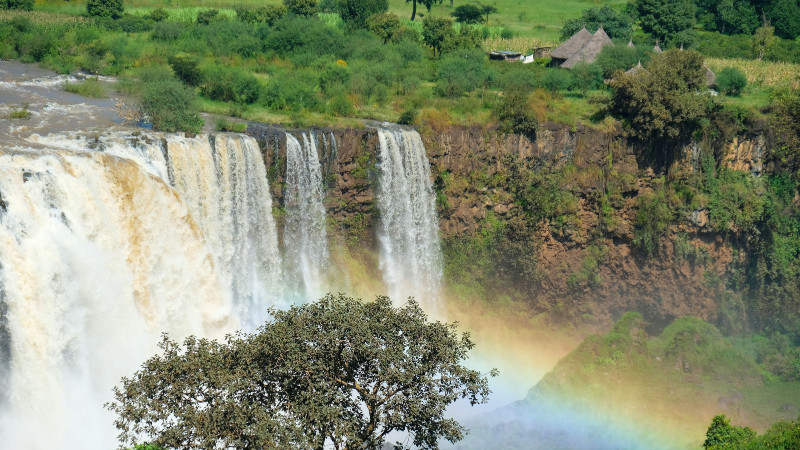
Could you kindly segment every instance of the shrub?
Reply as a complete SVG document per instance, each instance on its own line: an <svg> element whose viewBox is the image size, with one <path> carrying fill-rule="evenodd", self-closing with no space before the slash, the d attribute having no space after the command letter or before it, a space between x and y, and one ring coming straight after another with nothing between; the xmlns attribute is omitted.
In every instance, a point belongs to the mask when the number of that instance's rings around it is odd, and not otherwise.
<svg viewBox="0 0 800 450"><path fill-rule="evenodd" d="M179 22L174 22L166 21L157 23L154 25L151 35L151 39L162 42L172 42L177 40L187 31L186 25Z"/></svg>
<svg viewBox="0 0 800 450"><path fill-rule="evenodd" d="M345 85L350 81L352 73L349 67L338 64L329 64L324 70L320 76L319 84L321 89L325 92L329 92L333 87Z"/></svg>
<svg viewBox="0 0 800 450"><path fill-rule="evenodd" d="M747 79L744 73L739 69L731 67L725 67L717 74L716 85L719 91L727 95L735 96L739 96L747 84Z"/></svg>
<svg viewBox="0 0 800 450"><path fill-rule="evenodd" d="M65 91L92 98L103 98L107 96L104 86L99 81L97 78L89 78L80 83L65 83L63 87Z"/></svg>
<svg viewBox="0 0 800 450"><path fill-rule="evenodd" d="M381 13L385 13L388 9L388 0L339 0L338 11L347 28L351 30L363 28L367 27L367 21L368 17ZM390 19L391 23L395 21Z"/></svg>
<svg viewBox="0 0 800 450"><path fill-rule="evenodd" d="M523 88L513 88L503 92L503 96L494 108L493 113L499 122L501 130L505 132L521 134L527 136L531 139L535 138L538 122L532 111L528 104L529 96L529 91Z"/></svg>
<svg viewBox="0 0 800 450"><path fill-rule="evenodd" d="M117 19L121 17L124 11L124 5L122 0L87 0L87 12L89 16L98 17L103 17Z"/></svg>
<svg viewBox="0 0 800 450"><path fill-rule="evenodd" d="M162 8L157 8L152 10L148 16L152 21L157 22L161 22L169 19L170 13L166 9Z"/></svg>
<svg viewBox="0 0 800 450"><path fill-rule="evenodd" d="M638 210L636 214L634 245L650 254L654 253L660 246L661 240L667 231L672 219L673 213L666 196L666 191L662 188L655 193L651 193L640 195L638 199Z"/></svg>
<svg viewBox="0 0 800 450"><path fill-rule="evenodd" d="M296 71L292 73L288 72L280 72L273 77L265 89L264 98L265 103L268 107L279 110L289 110L300 111L304 109L315 109L319 104L319 97L315 89L318 79L315 75L306 71Z"/></svg>
<svg viewBox="0 0 800 450"><path fill-rule="evenodd" d="M419 113L415 108L410 108L403 111L399 117L397 123L405 125L413 125L416 121L417 117Z"/></svg>
<svg viewBox="0 0 800 450"><path fill-rule="evenodd" d="M125 15L117 21L118 25L123 32L130 33L139 33L149 31L153 28L153 23L145 17L130 15Z"/></svg>
<svg viewBox="0 0 800 450"><path fill-rule="evenodd" d="M489 77L484 60L486 55L480 50L460 50L448 54L442 59L437 72L437 92L441 95L449 97L458 97L479 87L484 85L488 82Z"/></svg>
<svg viewBox="0 0 800 450"><path fill-rule="evenodd" d="M236 10L238 20L249 23L265 23L271 25L279 18L286 14L287 10L284 5L265 5L267 6L259 7L254 9L238 8Z"/></svg>
<svg viewBox="0 0 800 450"><path fill-rule="evenodd" d="M317 13L317 0L283 0L283 3L289 12L301 16L311 16Z"/></svg>
<svg viewBox="0 0 800 450"><path fill-rule="evenodd" d="M154 129L168 132L181 131L196 133L202 128L203 121L198 112L196 101L196 95L193 90L186 87L177 80L159 71L141 74L138 92L139 110L153 125Z"/></svg>
<svg viewBox="0 0 800 450"><path fill-rule="evenodd" d="M579 31L582 27L586 27L588 31L594 33L601 25L611 39L627 39L631 36L633 21L625 12L620 12L606 4L601 7L593 7L582 12L581 17L567 20L561 30L561 40L565 40Z"/></svg>
<svg viewBox="0 0 800 450"><path fill-rule="evenodd" d="M0 0L0 10L25 10L29 11L33 10L34 0Z"/></svg>
<svg viewBox="0 0 800 450"><path fill-rule="evenodd" d="M242 104L251 104L256 102L262 94L262 88L261 84L255 76L238 68L227 68L219 66L214 66L206 70L204 75L205 83L202 87L202 94L211 99L221 101L231 101Z"/></svg>
<svg viewBox="0 0 800 450"><path fill-rule="evenodd" d="M198 66L199 62L197 58L193 56L185 54L178 54L169 56L168 62L178 79L189 86L199 86L203 79L203 75Z"/></svg>
<svg viewBox="0 0 800 450"><path fill-rule="evenodd" d="M226 17L219 14L219 10L211 8L213 9L204 10L198 11L196 22L200 25L208 25L216 21L222 21L227 20Z"/></svg>
<svg viewBox="0 0 800 450"><path fill-rule="evenodd" d="M588 64L584 62L580 62L575 65L571 71L573 78L573 87L578 90L584 95L589 90L597 89L603 86L603 70L598 64Z"/></svg>
<svg viewBox="0 0 800 450"><path fill-rule="evenodd" d="M346 94L346 92L342 89L329 101L328 108L331 115L339 117L349 117L353 115L355 111L352 103Z"/></svg>
<svg viewBox="0 0 800 450"><path fill-rule="evenodd" d="M540 79L540 83L542 87L554 93L568 89L573 83L573 78L571 73L567 70L554 68L547 68Z"/></svg>
<svg viewBox="0 0 800 450"><path fill-rule="evenodd" d="M224 131L241 133L247 130L247 123L236 122L232 122L224 118L220 119L216 122L216 127L217 131Z"/></svg>

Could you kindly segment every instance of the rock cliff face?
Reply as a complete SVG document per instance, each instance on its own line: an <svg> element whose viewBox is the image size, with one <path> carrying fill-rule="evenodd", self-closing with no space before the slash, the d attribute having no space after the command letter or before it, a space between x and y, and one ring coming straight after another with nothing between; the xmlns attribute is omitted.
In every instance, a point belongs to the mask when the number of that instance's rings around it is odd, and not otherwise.
<svg viewBox="0 0 800 450"><path fill-rule="evenodd" d="M469 236L481 228L488 213L502 221L520 213L512 195L502 182L493 182L506 173L508 161L516 159L528 167L542 172L570 169L565 185L576 193L577 207L572 226L567 232L545 220L539 228L536 245L538 288L528 294L532 305L565 308L573 314L604 322L618 318L625 311L639 311L656 328L678 316L693 315L713 322L719 317L719 300L724 293L721 281L738 257L723 240L703 227L704 213L698 210L682 224L669 229L662 251L650 257L633 244L638 195L649 192L662 176L637 160L636 155L618 130L600 131L580 127L573 129L545 124L534 141L523 136L502 134L475 127L452 127L436 131L422 130L437 190L441 234L444 239ZM336 230L363 245L374 247L374 228L378 219L375 204L378 141L375 129L335 129L321 128L291 133L309 133L316 137L327 190L326 208ZM283 205L282 184L285 171L285 130L253 124L247 130L262 146L276 203ZM758 175L763 171L764 139L735 139L721 160L730 168ZM613 224L603 217L597 200L608 188L608 168L612 166L619 192ZM589 245L595 245L598 227L603 227L602 254L586 279ZM690 170L698 165L697 145L684 147L680 163Z"/></svg>

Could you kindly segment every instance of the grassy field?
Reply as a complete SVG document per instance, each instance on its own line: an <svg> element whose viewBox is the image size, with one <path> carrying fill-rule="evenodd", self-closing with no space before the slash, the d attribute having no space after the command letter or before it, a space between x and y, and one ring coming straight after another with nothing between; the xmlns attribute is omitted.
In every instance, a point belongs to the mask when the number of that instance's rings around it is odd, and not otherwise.
<svg viewBox="0 0 800 450"><path fill-rule="evenodd" d="M537 2L526 0L489 0L482 3L497 7L498 12L490 16L490 25L494 27L504 27L512 31L515 36L532 37L546 43L558 42L561 25L568 19L579 16L582 11L596 5L596 3L588 0L548 0ZM170 9L194 7L232 9L238 7L256 7L268 4L279 4L282 0L132 0L125 2L126 9L133 12L140 10L160 7ZM79 14L85 11L85 1L62 2L58 1L36 1L36 9L71 14ZM406 19L410 18L412 6L404 0L389 0L390 11ZM449 16L453 10L448 0L444 0L441 5L434 5L430 14L436 16ZM625 6L626 0L610 0L606 3L619 7ZM418 20L428 13L424 6L418 5ZM462 0L453 4L457 6L466 3Z"/></svg>

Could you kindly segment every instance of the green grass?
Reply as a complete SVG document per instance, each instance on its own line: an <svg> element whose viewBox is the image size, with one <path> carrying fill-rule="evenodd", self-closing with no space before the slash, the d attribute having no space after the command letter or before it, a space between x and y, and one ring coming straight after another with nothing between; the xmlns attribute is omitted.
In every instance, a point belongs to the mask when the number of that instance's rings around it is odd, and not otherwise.
<svg viewBox="0 0 800 450"><path fill-rule="evenodd" d="M64 84L63 89L68 92L74 93L85 97L96 98L103 98L107 97L106 89L103 84L96 78L89 78L84 81L77 83L70 83L68 82Z"/></svg>
<svg viewBox="0 0 800 450"><path fill-rule="evenodd" d="M28 119L31 117L31 113L28 109L28 104L24 104L18 107L16 106L12 106L8 113L7 117L10 119Z"/></svg>

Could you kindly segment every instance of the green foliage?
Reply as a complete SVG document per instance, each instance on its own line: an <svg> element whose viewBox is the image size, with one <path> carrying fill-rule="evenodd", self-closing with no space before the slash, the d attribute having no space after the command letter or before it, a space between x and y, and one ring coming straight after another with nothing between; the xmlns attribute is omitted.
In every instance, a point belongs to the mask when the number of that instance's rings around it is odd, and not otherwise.
<svg viewBox="0 0 800 450"><path fill-rule="evenodd" d="M602 88L604 79L602 66L601 68L598 64L588 64L582 61L572 67L571 72L573 80L573 87L585 95L587 91Z"/></svg>
<svg viewBox="0 0 800 450"><path fill-rule="evenodd" d="M88 15L94 17L104 17L116 19L120 18L124 11L124 7L123 0L88 0L86 6Z"/></svg>
<svg viewBox="0 0 800 450"><path fill-rule="evenodd" d="M197 24L202 25L208 25L214 22L219 21L226 21L227 17L219 14L219 10L212 8L213 9L202 10L198 12L196 20Z"/></svg>
<svg viewBox="0 0 800 450"><path fill-rule="evenodd" d="M730 449L742 447L754 438L756 434L751 428L734 426L730 424L730 419L723 415L716 415L713 419L706 434L706 439L703 444L704 449Z"/></svg>
<svg viewBox="0 0 800 450"><path fill-rule="evenodd" d="M573 84L573 76L571 72L564 69L553 68L549 68L545 70L540 79L540 83L542 87L553 93L555 93L569 89Z"/></svg>
<svg viewBox="0 0 800 450"><path fill-rule="evenodd" d="M29 119L32 114L29 110L29 105L26 103L18 107L13 105L9 110L7 117L10 119Z"/></svg>
<svg viewBox="0 0 800 450"><path fill-rule="evenodd" d="M128 33L140 33L150 31L153 27L153 23L151 19L141 16L135 16L126 14L117 20L117 25L121 31Z"/></svg>
<svg viewBox="0 0 800 450"><path fill-rule="evenodd" d="M293 307L286 311L272 310L272 318L254 334L236 334L221 342L188 337L182 346L164 336L159 348L164 352L151 358L130 378L123 378L108 408L119 415L115 423L123 443L146 439L157 445L172 448L203 448L220 446L243 448L321 448L326 445L380 449L388 432L407 431L414 446L437 449L439 438L454 442L463 438L464 428L454 420L445 417L445 407L460 398L468 399L472 405L486 402L489 392L487 379L478 372L460 365L474 345L467 334L459 335L455 325L429 321L420 307L412 301L396 309L386 296L370 302L330 294L317 302Z"/></svg>
<svg viewBox="0 0 800 450"><path fill-rule="evenodd" d="M453 10L450 15L455 18L456 22L467 24L477 24L483 22L483 10L479 5L468 3L469 4L459 5Z"/></svg>
<svg viewBox="0 0 800 450"><path fill-rule="evenodd" d="M769 24L765 24L755 30L753 37L753 48L755 51L759 60L763 59L766 53L778 42L778 38L774 34L775 28Z"/></svg>
<svg viewBox="0 0 800 450"><path fill-rule="evenodd" d="M25 10L29 11L33 10L34 0L0 0L0 10Z"/></svg>
<svg viewBox="0 0 800 450"><path fill-rule="evenodd" d="M103 98L108 96L104 87L97 78L89 78L79 83L65 83L63 87L65 91L92 98Z"/></svg>
<svg viewBox="0 0 800 450"><path fill-rule="evenodd" d="M161 22L169 19L170 15L166 9L162 8L154 8L148 15L149 19L155 22Z"/></svg>
<svg viewBox="0 0 800 450"><path fill-rule="evenodd" d="M609 37L613 39L627 39L631 38L633 21L625 12L621 12L606 4L601 7L593 7L583 11L580 17L567 20L561 29L561 40L566 40L585 26L589 32L595 33L601 25Z"/></svg>
<svg viewBox="0 0 800 450"><path fill-rule="evenodd" d="M745 34L750 35L755 30L759 23L757 13L755 7L747 0L721 0L717 6L717 28L721 33L728 34Z"/></svg>
<svg viewBox="0 0 800 450"><path fill-rule="evenodd" d="M375 34L382 39L384 43L388 43L402 26L400 19L396 14L383 12L369 16L366 21L366 28L371 32Z"/></svg>
<svg viewBox="0 0 800 450"><path fill-rule="evenodd" d="M202 94L213 100L226 101L242 104L252 104L259 100L262 93L262 86L258 79L250 73L237 68L228 68L220 66L213 66L206 69L203 76L204 82L201 88Z"/></svg>
<svg viewBox="0 0 800 450"><path fill-rule="evenodd" d="M196 96L194 92L172 77L168 70L154 68L139 72L139 83L136 92L139 108L143 116L151 122L156 130L172 132L177 131L199 132L203 124L198 112Z"/></svg>
<svg viewBox="0 0 800 450"><path fill-rule="evenodd" d="M397 123L405 125L413 125L416 121L418 114L419 114L417 110L413 108L409 108L404 110L399 117Z"/></svg>
<svg viewBox="0 0 800 450"><path fill-rule="evenodd" d="M609 83L614 90L610 111L626 123L629 135L644 141L653 143L661 139L663 145L670 145L685 138L696 129L706 110L707 97L698 93L705 88L705 69L702 55L694 51L669 50L653 58L646 71L629 74L620 74Z"/></svg>
<svg viewBox="0 0 800 450"><path fill-rule="evenodd" d="M388 0L339 0L338 9L340 15L345 24L348 29L358 29L367 27L367 19L371 16L384 13L388 10Z"/></svg>
<svg viewBox="0 0 800 450"><path fill-rule="evenodd" d="M301 16L308 17L317 14L317 0L283 0L283 5L287 8L288 12Z"/></svg>
<svg viewBox="0 0 800 450"><path fill-rule="evenodd" d="M412 2L413 4L412 14L410 20L414 21L416 15L417 7L417 3L424 5L429 13L433 4L441 4L443 0L406 0L406 3Z"/></svg>
<svg viewBox="0 0 800 450"><path fill-rule="evenodd" d="M151 35L152 40L162 42L172 42L178 40L187 30L186 25L180 22L164 21L165 22L160 22L154 25Z"/></svg>
<svg viewBox="0 0 800 450"><path fill-rule="evenodd" d="M437 51L441 54L441 50L447 39L451 39L455 34L451 21L447 19L434 17L429 15L424 18L422 36L424 43L432 48L434 56L435 58Z"/></svg>
<svg viewBox="0 0 800 450"><path fill-rule="evenodd" d="M688 45L693 42L693 34L692 29L695 24L695 3L691 0L634 0L632 4L633 10L638 17L642 30L661 42L670 46Z"/></svg>
<svg viewBox="0 0 800 450"><path fill-rule="evenodd" d="M668 230L673 218L673 211L668 202L665 189L662 188L653 193L645 193L640 195L637 199L637 210L635 223L634 244L639 248L650 254L654 253L660 248L662 239Z"/></svg>
<svg viewBox="0 0 800 450"><path fill-rule="evenodd" d="M437 92L441 95L448 97L458 97L477 88L487 84L490 76L485 65L486 56L482 50L474 50L462 49L447 54L442 58L437 71Z"/></svg>
<svg viewBox="0 0 800 450"><path fill-rule="evenodd" d="M189 86L199 86L203 80L203 74L199 67L199 60L194 56L186 54L176 54L168 57L168 62L176 77Z"/></svg>
<svg viewBox="0 0 800 450"><path fill-rule="evenodd" d="M769 12L768 17L775 29L775 34L783 38L792 40L800 36L800 5L794 0L776 0Z"/></svg>
<svg viewBox="0 0 800 450"><path fill-rule="evenodd" d="M268 107L279 110L287 110L300 111L306 109L315 109L319 104L319 97L315 89L318 82L315 75L306 71L293 73L286 71L281 71L274 75L265 89L264 96L265 103Z"/></svg>
<svg viewBox="0 0 800 450"><path fill-rule="evenodd" d="M232 122L226 119L219 119L216 123L216 127L217 131L227 131L232 132L243 133L247 128L247 124L239 122Z"/></svg>
<svg viewBox="0 0 800 450"><path fill-rule="evenodd" d="M716 74L716 85L719 91L727 95L735 96L739 96L747 84L747 79L744 73L739 69L731 67L726 67Z"/></svg>
<svg viewBox="0 0 800 450"><path fill-rule="evenodd" d="M297 16L289 14L277 20L264 41L265 49L283 57L294 54L331 55L341 52L346 39L340 30L329 28L317 19Z"/></svg>
<svg viewBox="0 0 800 450"><path fill-rule="evenodd" d="M514 133L525 135L531 139L535 139L536 134L539 124L529 104L530 91L522 87L510 87L504 90L503 96L493 109L493 114L499 122L500 128L503 132Z"/></svg>
<svg viewBox="0 0 800 450"><path fill-rule="evenodd" d="M236 13L238 20L252 24L259 23L263 23L271 25L278 19L288 12L286 6L282 5L266 5L255 9L239 8L236 9Z"/></svg>

